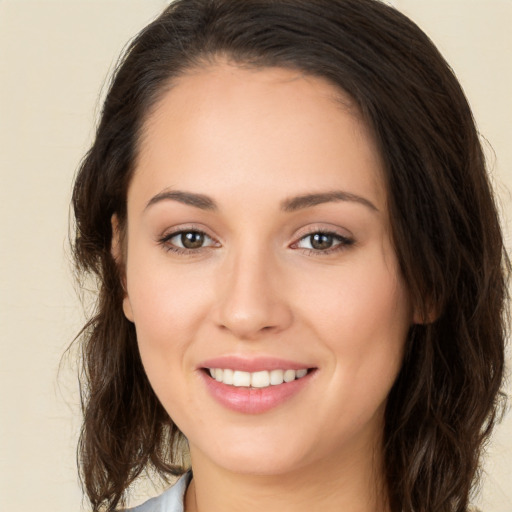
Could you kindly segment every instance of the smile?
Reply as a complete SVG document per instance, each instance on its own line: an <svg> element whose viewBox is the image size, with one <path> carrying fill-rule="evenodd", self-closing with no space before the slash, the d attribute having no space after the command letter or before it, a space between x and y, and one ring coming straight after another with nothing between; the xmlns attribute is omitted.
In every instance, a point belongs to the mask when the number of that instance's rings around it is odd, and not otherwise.
<svg viewBox="0 0 512 512"><path fill-rule="evenodd" d="M210 396L223 407L239 413L248 414L261 414L291 401L306 388L310 388L316 379L319 369L315 367L306 368L299 364L266 358L251 361L234 358L219 358L215 360L211 360L199 369L203 370L198 372ZM266 365L267 369L263 369Z"/></svg>
<svg viewBox="0 0 512 512"><path fill-rule="evenodd" d="M237 387L262 388L266 388L270 386L275 386L291 382L304 377L308 374L308 369L276 369L268 371L264 370L263 371L249 372L224 368L208 368L211 377L217 381L226 385Z"/></svg>

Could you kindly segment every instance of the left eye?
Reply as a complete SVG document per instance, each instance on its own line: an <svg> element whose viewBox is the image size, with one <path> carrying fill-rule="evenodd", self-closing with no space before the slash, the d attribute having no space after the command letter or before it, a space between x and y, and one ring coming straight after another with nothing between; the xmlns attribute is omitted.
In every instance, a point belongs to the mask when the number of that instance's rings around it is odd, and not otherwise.
<svg viewBox="0 0 512 512"><path fill-rule="evenodd" d="M351 240L333 233L316 232L308 235L299 240L295 247L318 251L326 251L332 248L343 245L347 245L351 243Z"/></svg>

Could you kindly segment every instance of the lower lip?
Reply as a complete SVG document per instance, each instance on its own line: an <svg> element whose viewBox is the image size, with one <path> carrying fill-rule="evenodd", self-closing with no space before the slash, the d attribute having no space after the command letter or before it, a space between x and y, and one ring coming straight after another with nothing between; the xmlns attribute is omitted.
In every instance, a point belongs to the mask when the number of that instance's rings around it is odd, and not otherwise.
<svg viewBox="0 0 512 512"><path fill-rule="evenodd" d="M314 371L309 371L307 375L299 379L278 385L272 385L265 388L236 387L219 382L209 376L205 371L201 371L202 377L210 393L220 404L229 409L238 412L248 414L260 414L279 406L299 393L310 381Z"/></svg>

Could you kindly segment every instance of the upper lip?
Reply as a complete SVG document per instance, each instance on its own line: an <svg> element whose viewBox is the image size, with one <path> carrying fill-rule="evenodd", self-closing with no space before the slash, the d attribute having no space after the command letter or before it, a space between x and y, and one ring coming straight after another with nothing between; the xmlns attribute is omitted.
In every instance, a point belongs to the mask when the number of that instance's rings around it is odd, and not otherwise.
<svg viewBox="0 0 512 512"><path fill-rule="evenodd" d="M269 371L279 369L285 370L290 369L296 370L313 368L310 364L267 356L249 357L244 357L232 355L216 357L204 361L198 366L201 368L216 368L229 369L250 372L264 371L265 370Z"/></svg>

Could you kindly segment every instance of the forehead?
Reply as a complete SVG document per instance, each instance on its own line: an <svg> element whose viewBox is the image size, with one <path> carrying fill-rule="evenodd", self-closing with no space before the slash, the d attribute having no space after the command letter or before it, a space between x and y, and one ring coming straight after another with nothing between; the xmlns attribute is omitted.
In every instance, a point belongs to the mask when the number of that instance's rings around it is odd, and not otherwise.
<svg viewBox="0 0 512 512"><path fill-rule="evenodd" d="M333 118L340 111L353 117L354 124L363 130L367 130L355 101L344 91L323 78L306 74L299 70L276 67L259 68L255 67L245 67L225 61L190 69L184 74L173 80L160 99L147 115L142 132L142 139L162 127L162 116L175 115L177 119L180 114L197 117L207 115L212 106L228 115L234 113L233 120L239 125L249 118L251 126L258 116L265 112L269 123L275 120L275 116L269 115L273 111L277 114L289 113L289 120L312 116L316 111L325 117L326 113L330 112L329 118ZM275 108L277 103L280 107L278 112ZM322 107L328 107L321 112Z"/></svg>
<svg viewBox="0 0 512 512"><path fill-rule="evenodd" d="M340 186L355 194L370 193L373 200L383 206L385 202L381 162L370 132L362 120L354 101L340 89L323 79L304 74L300 71L280 68L248 69L226 63L191 70L175 81L148 115L142 133L134 181L143 174L146 185L152 184L153 191L178 185L210 193L224 184L224 191L237 186L269 191L269 186L286 194L314 192Z"/></svg>

